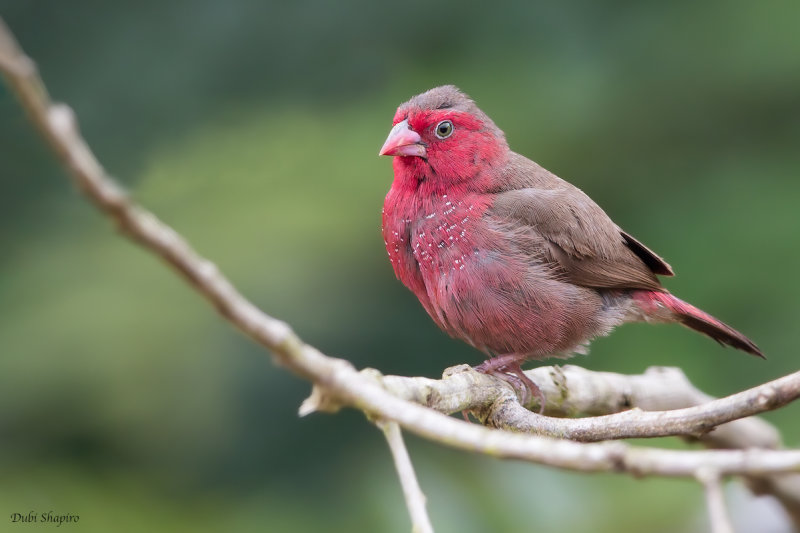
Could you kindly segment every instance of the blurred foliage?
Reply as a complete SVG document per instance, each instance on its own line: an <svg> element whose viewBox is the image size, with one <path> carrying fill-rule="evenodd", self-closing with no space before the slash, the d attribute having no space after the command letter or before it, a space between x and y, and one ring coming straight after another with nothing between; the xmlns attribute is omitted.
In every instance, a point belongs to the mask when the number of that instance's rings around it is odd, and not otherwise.
<svg viewBox="0 0 800 533"><path fill-rule="evenodd" d="M105 166L139 199L217 263L250 298L327 353L390 373L437 376L448 365L482 360L477 352L439 332L411 295L393 277L379 232L381 201L391 181L390 162L376 157L398 103L434 85L453 82L469 93L506 133L512 147L583 188L623 226L667 258L680 275L666 284L679 295L719 316L755 339L770 358L765 362L726 349L679 327L626 326L593 344L592 355L573 362L595 369L637 373L652 365L679 365L701 389L722 396L796 369L800 287L791 281L800 266L798 204L800 197L800 2L535 2L500 4L407 1L399 5L366 1L269 3L252 0L61 2L0 0L0 12L39 67L54 97L75 106L84 133ZM80 531L407 531L410 526L382 436L354 412L298 419L295 413L309 386L271 364L263 351L228 326L166 267L120 237L71 187L5 88L0 90L0 516L31 510L80 514ZM411 438L410 446L438 531L698 531L706 528L700 488L688 481L578 475L457 453ZM782 427L787 445L800 445L796 406L766 416ZM763 510L745 497L734 509L739 521ZM768 513L759 518L761 527L778 519Z"/></svg>

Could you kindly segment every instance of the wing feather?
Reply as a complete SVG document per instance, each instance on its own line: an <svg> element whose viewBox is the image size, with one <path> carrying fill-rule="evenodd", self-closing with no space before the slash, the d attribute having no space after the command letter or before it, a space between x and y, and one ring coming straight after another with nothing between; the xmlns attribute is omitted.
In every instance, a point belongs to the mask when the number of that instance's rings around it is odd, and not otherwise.
<svg viewBox="0 0 800 533"><path fill-rule="evenodd" d="M527 241L538 249L529 254L535 261L549 260L559 276L577 285L595 288L628 288L661 290L662 286L655 274L673 275L671 267L660 257L616 225L600 207L579 189L549 173L531 161L518 156L510 170L517 178L507 181L521 186L517 189L495 191L495 201L486 215L517 231L536 233ZM535 166L527 171L518 168L521 164ZM527 180L518 179L520 174L534 177Z"/></svg>

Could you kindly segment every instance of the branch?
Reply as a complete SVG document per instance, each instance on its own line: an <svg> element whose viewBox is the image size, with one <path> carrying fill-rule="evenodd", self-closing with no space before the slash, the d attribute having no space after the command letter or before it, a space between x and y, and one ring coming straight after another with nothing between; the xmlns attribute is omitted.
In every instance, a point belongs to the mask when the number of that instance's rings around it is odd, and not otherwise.
<svg viewBox="0 0 800 533"><path fill-rule="evenodd" d="M722 449L781 448L781 441L777 428L759 418L737 418L747 413L762 412L797 398L798 373L777 380L721 400L716 400L694 387L679 368L652 367L643 374L631 376L606 372L593 372L573 365L541 367L525 372L546 393L547 403L544 414L552 416L604 415L631 409L620 416L560 420L532 413L520 407L508 383L474 371L467 364L446 369L441 380L395 376L384 376L383 385L396 395L447 413L472 410L493 426L551 436L565 435L586 440L628 436L651 437L672 434L698 441L706 447ZM800 529L800 474L765 476L751 475L744 478L752 493L775 495ZM678 421L672 428L658 426L660 419ZM702 434L694 431L699 428L689 424L692 418L701 425ZM689 413L684 427L677 413ZM604 420L607 425L599 424L592 433L594 420ZM711 425L712 418L718 423L733 420L716 427ZM640 426L642 419L650 421ZM697 406L694 410L683 408ZM707 415L708 427L704 427Z"/></svg>
<svg viewBox="0 0 800 533"><path fill-rule="evenodd" d="M504 382L473 370L467 364L446 369L443 380L389 376L384 377L384 384L397 396L412 400L447 414L468 410L476 411L480 418L491 426L521 432L587 442L592 442L614 439L656 437L679 435L711 440L722 448L741 448L733 434L747 433L749 447L778 448L780 441L777 431L767 423L757 419L741 420L721 431L709 432L717 426L781 407L800 397L800 371L722 399L714 399L695 388L678 368L651 368L644 375L630 376L606 372L592 372L573 365L536 368L525 373L544 391L547 401L543 416L521 406L512 388ZM578 419L553 417L578 415L606 415Z"/></svg>
<svg viewBox="0 0 800 533"><path fill-rule="evenodd" d="M409 513L412 520L412 533L433 533L433 529L426 510L426 499L420 488L399 427L395 422L379 422L375 423L382 430L392 453L396 469L398 473Z"/></svg>
<svg viewBox="0 0 800 533"><path fill-rule="evenodd" d="M466 423L392 395L373 377L359 373L346 361L329 357L301 341L288 325L265 314L241 295L213 263L197 254L180 235L130 199L104 171L79 133L74 114L68 106L51 102L31 60L24 55L0 19L0 68L32 121L80 189L124 234L167 262L216 308L222 316L251 338L271 351L277 362L303 378L313 381L318 389L315 401L305 404L306 413L316 406L332 409L338 406L353 406L373 417L397 422L400 426L426 438L457 448L504 458L519 459L577 471L596 472L622 472L634 475L695 476L703 468L711 469L720 475L735 474L757 475L800 471L800 450L755 450L678 451L633 447L620 442L582 443L514 433Z"/></svg>
<svg viewBox="0 0 800 533"><path fill-rule="evenodd" d="M707 469L703 469L697 472L697 479L704 487L711 528L712 533L733 533L733 529L727 511L721 484L721 480L718 474L712 470Z"/></svg>

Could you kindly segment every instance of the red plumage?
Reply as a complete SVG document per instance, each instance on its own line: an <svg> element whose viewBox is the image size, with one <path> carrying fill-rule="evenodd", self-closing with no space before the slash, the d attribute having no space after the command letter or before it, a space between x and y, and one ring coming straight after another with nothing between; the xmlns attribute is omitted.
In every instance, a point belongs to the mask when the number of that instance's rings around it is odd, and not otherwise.
<svg viewBox="0 0 800 533"><path fill-rule="evenodd" d="M582 351L592 338L608 334L615 326L632 321L679 322L728 345L762 357L761 351L745 336L706 313L674 297L663 288L655 275L672 275L672 269L664 260L617 226L586 194L528 159L511 151L501 130L468 97L452 86L443 86L414 97L398 108L391 132L380 153L393 156L394 181L383 206L383 236L396 276L416 295L429 315L445 331L496 358L481 365L485 371L517 371L522 360L566 356Z"/></svg>

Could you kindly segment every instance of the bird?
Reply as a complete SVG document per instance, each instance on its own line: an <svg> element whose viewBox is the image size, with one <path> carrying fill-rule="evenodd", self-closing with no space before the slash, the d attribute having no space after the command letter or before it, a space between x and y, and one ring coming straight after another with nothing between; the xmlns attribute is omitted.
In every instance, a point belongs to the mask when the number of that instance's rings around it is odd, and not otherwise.
<svg viewBox="0 0 800 533"><path fill-rule="evenodd" d="M387 252L396 277L415 294L427 313L442 330L483 352L488 358L474 369L522 386L524 399L535 393L543 410L545 398L537 386L521 370L525 361L587 353L589 341L608 334L617 326L629 322L680 323L719 342L764 359L762 351L746 336L709 314L675 296L662 286L658 276L674 276L673 269L666 261L619 226L583 191L509 148L505 135L471 98L451 84L416 95L397 108L390 132L378 155L393 156L393 180L382 207L382 231Z"/></svg>

